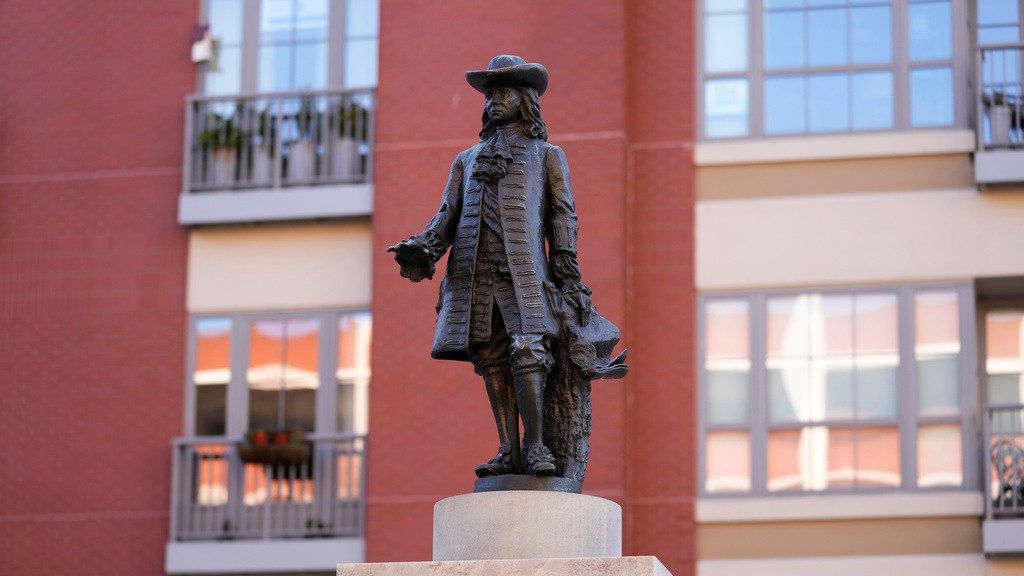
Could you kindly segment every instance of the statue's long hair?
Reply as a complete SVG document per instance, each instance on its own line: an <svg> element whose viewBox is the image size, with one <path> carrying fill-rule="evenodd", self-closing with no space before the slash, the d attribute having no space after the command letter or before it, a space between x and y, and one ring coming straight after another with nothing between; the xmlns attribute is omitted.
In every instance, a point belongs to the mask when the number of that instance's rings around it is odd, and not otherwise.
<svg viewBox="0 0 1024 576"><path fill-rule="evenodd" d="M520 124L524 134L531 138L547 141L548 135L546 125L541 115L539 96L534 88L517 86L513 88L520 93ZM491 121L485 108L482 114L482 128L479 134L482 141L494 133L498 125Z"/></svg>

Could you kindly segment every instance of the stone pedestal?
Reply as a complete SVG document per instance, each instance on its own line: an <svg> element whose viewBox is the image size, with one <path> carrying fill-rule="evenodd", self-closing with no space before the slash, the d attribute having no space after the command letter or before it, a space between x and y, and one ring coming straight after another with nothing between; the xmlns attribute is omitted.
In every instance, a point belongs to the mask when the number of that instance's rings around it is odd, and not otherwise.
<svg viewBox="0 0 1024 576"><path fill-rule="evenodd" d="M602 558L571 558L437 562L380 563L373 564L342 564L338 566L337 576L673 576L653 555L632 557Z"/></svg>
<svg viewBox="0 0 1024 576"><path fill-rule="evenodd" d="M621 557L621 507L614 502L592 496L571 493L518 490L498 492L484 492L455 496L439 501L434 507L433 541L433 560L438 561L599 557Z"/></svg>

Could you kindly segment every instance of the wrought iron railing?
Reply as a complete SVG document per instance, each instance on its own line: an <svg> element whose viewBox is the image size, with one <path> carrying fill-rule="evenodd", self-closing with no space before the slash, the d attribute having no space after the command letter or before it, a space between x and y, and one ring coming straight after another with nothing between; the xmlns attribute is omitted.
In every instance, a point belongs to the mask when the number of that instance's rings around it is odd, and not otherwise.
<svg viewBox="0 0 1024 576"><path fill-rule="evenodd" d="M1024 148L1024 43L981 46L977 49L976 64L977 126L978 150Z"/></svg>
<svg viewBox="0 0 1024 576"><path fill-rule="evenodd" d="M374 91L363 89L270 93L236 96L195 96L188 98L184 158L184 192L272 188L307 185L361 183L371 180L374 117Z"/></svg>
<svg viewBox="0 0 1024 576"><path fill-rule="evenodd" d="M171 539L180 541L304 537L331 537L358 536L363 533L365 482L366 437L352 434L312 435L306 453L289 463L261 464L243 462L238 449L244 445L240 441L218 437L177 438L173 442L171 516Z"/></svg>
<svg viewBox="0 0 1024 576"><path fill-rule="evenodd" d="M1002 405L986 407L985 432L988 461L986 467L986 474L988 490L988 503L987 512L989 518L1024 516L1024 405Z"/></svg>

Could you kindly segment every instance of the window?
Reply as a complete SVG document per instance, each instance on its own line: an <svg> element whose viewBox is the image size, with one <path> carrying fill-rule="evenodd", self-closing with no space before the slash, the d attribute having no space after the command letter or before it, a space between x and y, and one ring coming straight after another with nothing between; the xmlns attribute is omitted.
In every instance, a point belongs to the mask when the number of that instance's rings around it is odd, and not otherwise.
<svg viewBox="0 0 1024 576"><path fill-rule="evenodd" d="M956 112L955 81L962 73L954 56L959 38L953 31L962 0L703 0L702 76L703 137L708 138L748 137L950 126L959 122Z"/></svg>
<svg viewBox="0 0 1024 576"><path fill-rule="evenodd" d="M968 382L960 335L967 318L964 306L971 301L968 288L916 288L702 296L700 377L702 440L702 494L764 494L862 490L886 490L966 486L963 442L966 417L961 400Z"/></svg>
<svg viewBox="0 0 1024 576"><path fill-rule="evenodd" d="M238 314L227 316L204 316L193 319L190 335L191 343L187 430L190 435L239 437L253 429L366 433L372 322L369 312L322 312L301 314Z"/></svg>
<svg viewBox="0 0 1024 576"><path fill-rule="evenodd" d="M986 45L1016 43L1021 41L1022 18L1024 14L1020 0L977 0L977 40L979 45Z"/></svg>
<svg viewBox="0 0 1024 576"><path fill-rule="evenodd" d="M213 95L255 91L266 92L309 90L331 87L362 88L377 85L378 0L204 0L206 20L216 41L215 60L207 65L203 75L205 93Z"/></svg>

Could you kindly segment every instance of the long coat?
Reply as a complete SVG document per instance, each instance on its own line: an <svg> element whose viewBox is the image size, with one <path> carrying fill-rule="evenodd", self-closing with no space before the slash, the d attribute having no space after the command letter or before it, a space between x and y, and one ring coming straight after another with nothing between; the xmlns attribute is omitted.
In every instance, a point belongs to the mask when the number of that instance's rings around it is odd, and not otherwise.
<svg viewBox="0 0 1024 576"><path fill-rule="evenodd" d="M497 182L497 190L505 253L510 270L524 333L558 335L558 326L545 293L544 283L552 280L544 241L552 255L557 251L576 255L578 227L566 158L561 148L542 141L518 135L509 140L513 160L509 162L506 176ZM454 160L439 210L418 238L439 257L451 246L446 274L440 286L437 307L438 314L431 356L438 359L468 360L469 324L477 247L481 228L481 202L485 185L470 177L481 143L458 154Z"/></svg>

